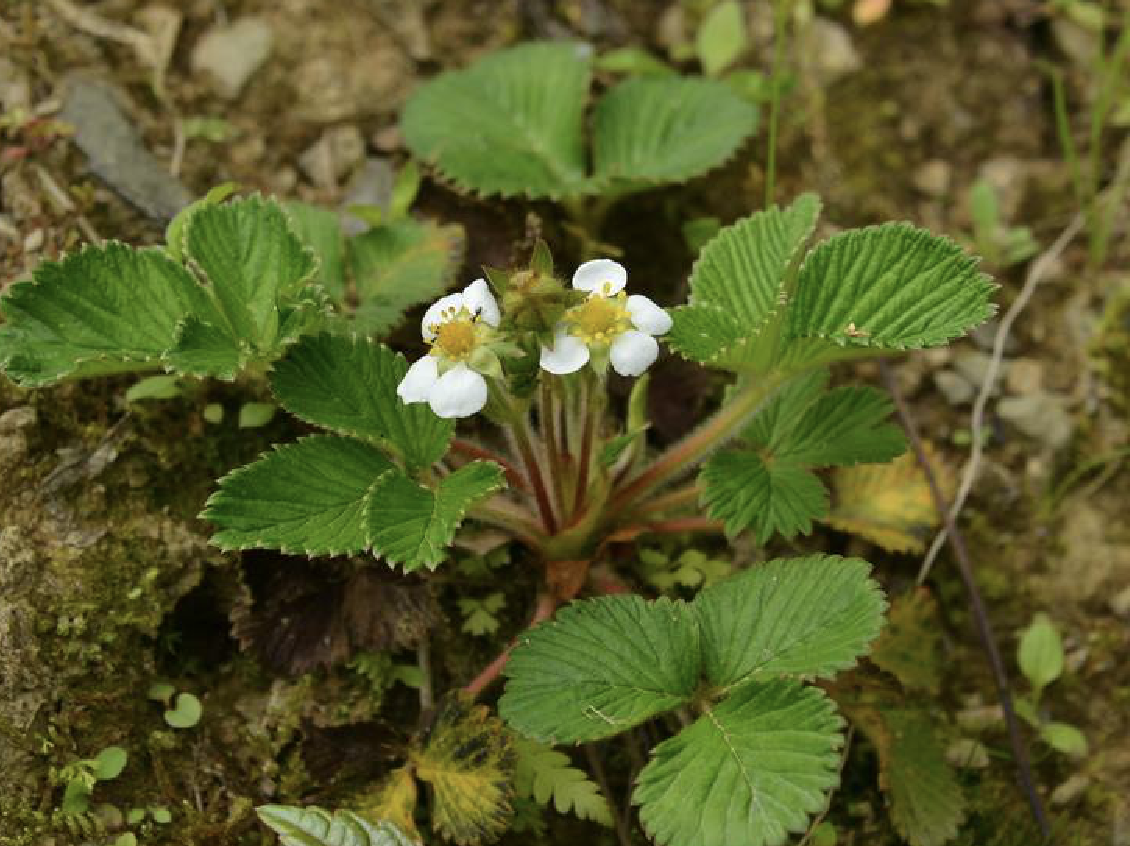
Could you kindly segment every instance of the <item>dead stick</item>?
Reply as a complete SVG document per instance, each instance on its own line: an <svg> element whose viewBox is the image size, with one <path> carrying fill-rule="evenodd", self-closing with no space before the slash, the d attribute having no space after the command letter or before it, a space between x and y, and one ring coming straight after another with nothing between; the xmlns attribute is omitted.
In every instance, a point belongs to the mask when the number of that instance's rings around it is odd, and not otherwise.
<svg viewBox="0 0 1130 846"><path fill-rule="evenodd" d="M971 560L962 534L958 529L948 508L925 450L915 422L899 390L891 368L884 360L879 365L886 386L892 397L912 448L927 480L936 509L944 525L948 540L954 552L961 578L968 594L978 634L989 661L1006 722L1019 780L1032 813L1045 839L1050 838L1050 829L1044 808L1036 788L1028 753L1013 705L1010 684L987 611L974 578Z"/></svg>

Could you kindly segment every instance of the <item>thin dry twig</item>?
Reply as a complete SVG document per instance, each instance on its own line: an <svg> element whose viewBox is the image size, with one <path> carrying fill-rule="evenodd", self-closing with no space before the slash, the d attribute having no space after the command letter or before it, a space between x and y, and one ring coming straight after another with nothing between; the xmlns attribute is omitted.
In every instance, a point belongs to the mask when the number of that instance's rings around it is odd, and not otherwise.
<svg viewBox="0 0 1130 846"><path fill-rule="evenodd" d="M978 474L983 454L983 438L982 433L986 406L997 381L1007 340L1013 325L1054 263L1081 229L1086 217L1080 212L1070 223L1057 239L1031 266L1021 291L1001 321L995 336L990 363L973 406L970 425L972 442L970 455L965 465L960 486L941 528L925 556L917 578L918 585L924 584L930 573L932 566L946 539L950 524L958 519Z"/></svg>
<svg viewBox="0 0 1130 846"><path fill-rule="evenodd" d="M935 507L945 527L972 610L979 638L988 657L998 696L1004 715L1019 780L1034 818L1045 839L1049 837L1050 828L1042 802L1036 789L1030 760L1013 704L1009 678L997 644L994 631L974 576L971 560L962 534L957 528L954 515L946 507L946 503L935 473L927 455L915 421L898 387L894 374L887 362L879 361L880 369L886 386L891 395L910 444L925 475Z"/></svg>

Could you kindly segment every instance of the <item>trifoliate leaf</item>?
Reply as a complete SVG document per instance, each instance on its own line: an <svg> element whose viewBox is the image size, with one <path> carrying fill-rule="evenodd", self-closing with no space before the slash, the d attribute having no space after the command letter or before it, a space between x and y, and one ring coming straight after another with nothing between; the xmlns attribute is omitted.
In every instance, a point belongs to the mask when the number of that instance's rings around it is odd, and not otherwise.
<svg viewBox="0 0 1130 846"><path fill-rule="evenodd" d="M403 766L393 771L374 793L363 798L355 807L358 815L375 822L386 822L396 826L414 845L422 843L415 821L415 813L418 795L417 785L410 766Z"/></svg>
<svg viewBox="0 0 1130 846"><path fill-rule="evenodd" d="M699 675L699 637L690 608L684 603L663 598L651 603L637 596L612 596L577 603L560 610L554 621L542 624L521 637L504 668L509 679L498 709L508 723L523 734L547 743L588 741L614 735L687 701L695 690Z"/></svg>
<svg viewBox="0 0 1130 846"><path fill-rule="evenodd" d="M996 286L977 269L977 261L950 240L901 222L840 233L819 245L805 258L794 298L788 309L785 335L789 338L824 338L846 347L901 349L936 346L961 335L990 317L995 309L988 301Z"/></svg>
<svg viewBox="0 0 1130 846"><path fill-rule="evenodd" d="M721 230L703 249L691 272L689 305L672 311L674 325L668 339L673 348L689 359L719 367L739 369L756 364L767 364L774 351L772 334L765 331L779 315L792 269L813 231L820 212L820 198L806 193L782 210L774 205Z"/></svg>
<svg viewBox="0 0 1130 846"><path fill-rule="evenodd" d="M220 489L210 497L201 516L220 527L211 542L225 549L262 548L278 549L292 554L329 555L359 552L367 548L367 526L365 516L366 495L381 475L394 469L391 461L373 446L348 438L325 435L308 437L294 443L278 447L251 464L231 472L220 481Z"/></svg>
<svg viewBox="0 0 1130 846"><path fill-rule="evenodd" d="M504 607L506 602L504 593L497 591L481 599L473 597L461 597L457 602L460 612L464 618L462 626L462 631L475 636L494 634L499 628L501 624L497 616L498 612Z"/></svg>
<svg viewBox="0 0 1130 846"><path fill-rule="evenodd" d="M403 456L410 469L429 467L444 454L454 429L453 421L438 418L425 404L405 404L395 392L409 367L404 357L382 345L361 338L322 334L304 338L290 349L285 357L275 365L271 378L272 389L282 406L303 420L345 434L386 443Z"/></svg>
<svg viewBox="0 0 1130 846"><path fill-rule="evenodd" d="M12 286L0 302L5 321L0 327L0 365L11 379L25 387L45 385L67 377L81 377L156 368L163 353L173 345L178 325L189 313L206 308L206 295L187 270L158 248L136 249L112 241L102 246L89 246L57 262L44 262L34 271L32 279Z"/></svg>
<svg viewBox="0 0 1130 846"><path fill-rule="evenodd" d="M615 191L634 190L664 183L681 182L705 173L729 159L756 127L757 108L740 98L724 83L703 79L658 76L628 79L612 87L597 103L593 117L594 179L597 185Z"/></svg>
<svg viewBox="0 0 1130 846"><path fill-rule="evenodd" d="M820 480L806 469L786 462L765 463L759 455L751 451L726 450L713 455L699 474L699 484L702 490L702 500L710 516L724 521L727 534L732 536L750 528L758 542L764 544L776 532L788 537L811 532L813 520L823 517L828 507L827 492Z"/></svg>
<svg viewBox="0 0 1130 846"><path fill-rule="evenodd" d="M296 337L295 331L302 324L298 314L317 305L317 294L308 288L318 268L314 253L305 247L291 231L286 215L278 205L255 196L221 205L205 206L192 215L187 226L186 249L188 255L210 281L212 293L234 338L250 342L260 353L268 355Z"/></svg>
<svg viewBox="0 0 1130 846"><path fill-rule="evenodd" d="M811 816L824 808L824 793L838 781L841 721L823 692L786 678L745 684L706 712L695 723L653 749L651 762L641 771L632 801L640 806L640 818L647 831L660 846L773 846L784 842L788 834L804 831Z"/></svg>
<svg viewBox="0 0 1130 846"><path fill-rule="evenodd" d="M898 832L913 846L940 846L954 837L965 816L965 801L960 785L946 760L943 746L938 742L933 721L928 712L911 707L864 706L849 712L853 722L871 741L878 753L880 769L879 784L891 803L891 818Z"/></svg>
<svg viewBox="0 0 1130 846"><path fill-rule="evenodd" d="M258 807L256 811L261 821L279 835L281 846L419 846L416 842L410 839L391 822L373 823L349 811L340 810L332 814L317 807L300 808L291 806L268 805Z"/></svg>
<svg viewBox="0 0 1130 846"><path fill-rule="evenodd" d="M695 40L695 51L704 72L709 76L717 76L734 62L745 49L747 42L747 29L741 5L733 0L726 0L712 8L700 25Z"/></svg>
<svg viewBox="0 0 1130 846"><path fill-rule="evenodd" d="M1065 660L1064 651L1060 634L1047 615L1039 613L1021 636L1018 652L1018 662L1021 670L1033 687L1039 690L1056 680L1063 672Z"/></svg>
<svg viewBox="0 0 1130 846"><path fill-rule="evenodd" d="M852 533L871 541L892 552L923 552L927 538L939 523L938 513L925 475L913 453L907 453L886 464L873 464L837 469L831 477L833 503L825 522L837 530ZM937 454L926 445L931 465L945 497L954 486L953 473Z"/></svg>
<svg viewBox="0 0 1130 846"><path fill-rule="evenodd" d="M441 705L435 724L422 750L413 755L416 775L421 780L430 784L433 792L433 827L446 839L465 846L493 840L506 830L512 811L514 760L511 735L486 706L472 704L470 699L457 692L447 696Z"/></svg>
<svg viewBox="0 0 1130 846"><path fill-rule="evenodd" d="M340 303L344 301L346 284L345 269L345 245L338 215L331 210L301 202L291 201L283 204L293 230L300 242L312 250L318 261L317 281L335 302Z"/></svg>
<svg viewBox="0 0 1130 846"><path fill-rule="evenodd" d="M860 559L819 555L802 558L776 559L720 582L701 592L692 605L700 626L703 649L703 676L715 687L730 688L753 677L782 674L827 677L854 664L880 632L885 604L881 589L869 576L870 564Z"/></svg>
<svg viewBox="0 0 1130 846"><path fill-rule="evenodd" d="M437 299L451 284L462 263L466 240L461 225L443 225L406 218L371 229L350 239L348 243L349 262L358 298L357 308L344 325L364 335L377 336L387 334L403 317L405 312L413 306Z"/></svg>
<svg viewBox="0 0 1130 846"><path fill-rule="evenodd" d="M434 570L446 557L446 551L467 511L476 502L505 486L502 469L492 462L472 462L442 479L434 491L420 485L400 472L387 473L374 485L367 498L367 518L370 543L375 553L384 557L390 565L401 564L407 573L423 567Z"/></svg>
<svg viewBox="0 0 1130 846"><path fill-rule="evenodd" d="M515 745L517 756L514 780L516 793L519 798L531 798L541 805L548 805L551 800L557 812L563 814L574 813L578 818L590 820L609 827L613 825L612 814L606 799L584 772L572 766L568 756L541 743L524 738L516 738Z"/></svg>
<svg viewBox="0 0 1130 846"><path fill-rule="evenodd" d="M941 676L940 658L941 629L937 620L935 601L923 587L892 599L887 624L872 648L870 658L877 666L895 676L907 690L922 690L936 695L940 690Z"/></svg>
<svg viewBox="0 0 1130 846"><path fill-rule="evenodd" d="M464 70L445 73L419 87L406 104L400 121L406 145L418 159L433 165L460 188L490 194L558 198L584 192L586 185L583 122L590 79L590 47L570 42L529 43L490 54Z"/></svg>

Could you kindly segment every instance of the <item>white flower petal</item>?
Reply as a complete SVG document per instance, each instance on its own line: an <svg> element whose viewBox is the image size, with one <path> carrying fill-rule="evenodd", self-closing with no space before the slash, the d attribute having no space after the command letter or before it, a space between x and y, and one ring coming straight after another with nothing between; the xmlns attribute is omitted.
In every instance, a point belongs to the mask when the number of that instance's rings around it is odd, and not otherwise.
<svg viewBox="0 0 1130 846"><path fill-rule="evenodd" d="M610 346L610 361L614 370L622 376L639 376L657 359L659 346L654 337L639 331L628 331L620 335Z"/></svg>
<svg viewBox="0 0 1130 846"><path fill-rule="evenodd" d="M560 329L555 334L553 348L541 347L540 362L541 368L556 375L563 375L572 373L581 369L590 360L590 353L588 348L582 341Z"/></svg>
<svg viewBox="0 0 1130 846"><path fill-rule="evenodd" d="M421 323L422 334L425 340L429 342L435 340L436 334L432 327L446 322L450 316L465 306L464 293L453 293L440 298L427 309Z"/></svg>
<svg viewBox="0 0 1130 846"><path fill-rule="evenodd" d="M430 390L435 384L438 378L438 363L435 357L427 355L411 365L397 388L397 393L404 403L424 402L428 400Z"/></svg>
<svg viewBox="0 0 1130 846"><path fill-rule="evenodd" d="M647 297L642 295L630 295L626 301L626 306L634 326L639 330L654 336L663 335L671 329L673 322L667 312Z"/></svg>
<svg viewBox="0 0 1130 846"><path fill-rule="evenodd" d="M623 266L611 259L595 259L584 263L578 267L573 276L572 285L576 289L605 296L610 296L618 293L625 288L627 279L627 272Z"/></svg>
<svg viewBox="0 0 1130 846"><path fill-rule="evenodd" d="M463 294L465 307L473 314L477 313L484 322L491 326L498 327L501 317L499 306L485 279L481 278L476 280L464 289Z"/></svg>
<svg viewBox="0 0 1130 846"><path fill-rule="evenodd" d="M442 418L458 418L470 416L482 410L488 400L488 386L483 376L463 364L459 364L441 376L433 385L429 393L428 401L433 413Z"/></svg>

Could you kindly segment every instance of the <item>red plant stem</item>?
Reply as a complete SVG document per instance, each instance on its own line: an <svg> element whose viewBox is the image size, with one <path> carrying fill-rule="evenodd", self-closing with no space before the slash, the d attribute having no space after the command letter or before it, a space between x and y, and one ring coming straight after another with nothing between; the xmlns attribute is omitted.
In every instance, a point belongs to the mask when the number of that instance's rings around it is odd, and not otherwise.
<svg viewBox="0 0 1130 846"><path fill-rule="evenodd" d="M674 534L688 532L713 532L722 533L724 529L724 522L706 517L684 517L652 522L648 522L626 526L617 530L617 535L630 536L634 531L640 535L647 534Z"/></svg>
<svg viewBox="0 0 1130 846"><path fill-rule="evenodd" d="M470 512L477 520L504 529L529 548L539 552L543 549L545 537L537 523L535 517L525 509L501 497L496 496L484 503L474 505Z"/></svg>
<svg viewBox="0 0 1130 846"><path fill-rule="evenodd" d="M452 450L472 458L492 461L502 466L508 482L511 486L529 493L529 483L523 475L513 463L498 453L468 441L456 438L451 443Z"/></svg>
<svg viewBox="0 0 1130 846"><path fill-rule="evenodd" d="M484 690L500 676L512 650L517 643L517 637L489 664L470 682L463 688L464 692L473 698L477 698ZM549 619L557 608L557 601L549 592L539 595L533 615L527 628L531 628L539 623Z"/></svg>
<svg viewBox="0 0 1130 846"><path fill-rule="evenodd" d="M709 420L682 440L670 447L645 470L631 479L614 494L608 505L610 511L617 512L629 506L646 494L699 463L743 426L749 417L778 386L781 381L779 377L767 379L758 384L745 387Z"/></svg>
<svg viewBox="0 0 1130 846"><path fill-rule="evenodd" d="M584 394L584 419L580 449L572 512L575 516L581 514L585 501L589 480L590 466L592 462L592 446L597 422L596 418L599 412L596 406L592 401L592 390L586 390Z"/></svg>
<svg viewBox="0 0 1130 846"><path fill-rule="evenodd" d="M994 631L974 576L971 559L962 534L959 530L942 493L915 422L898 388L897 382L888 364L880 360L879 365L886 388L892 397L911 446L926 477L935 507L946 529L948 540L954 552L961 578L968 595L980 641L987 655L1008 730L1019 781L1035 820L1045 838L1050 837L1050 827L1040 798L1036 788L1030 760L1013 704L1008 674L998 648Z"/></svg>
<svg viewBox="0 0 1130 846"><path fill-rule="evenodd" d="M507 427L524 462L542 522L548 535L556 534L558 526L538 459L529 437L528 422L524 417Z"/></svg>
<svg viewBox="0 0 1130 846"><path fill-rule="evenodd" d="M548 378L542 380L539 390L539 420L549 463L549 472L551 476L551 487L553 491L557 508L563 522L567 519L564 485L564 472L557 425L557 412L554 400L554 389Z"/></svg>

